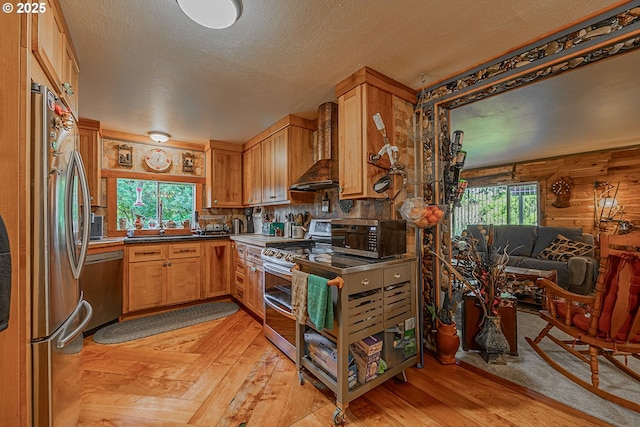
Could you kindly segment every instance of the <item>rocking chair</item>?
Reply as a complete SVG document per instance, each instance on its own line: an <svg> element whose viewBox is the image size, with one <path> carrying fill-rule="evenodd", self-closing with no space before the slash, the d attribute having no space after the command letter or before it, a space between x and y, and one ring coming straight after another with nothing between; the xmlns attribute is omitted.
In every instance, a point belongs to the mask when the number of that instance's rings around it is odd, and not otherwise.
<svg viewBox="0 0 640 427"><path fill-rule="evenodd" d="M529 336L525 339L539 355L556 370L579 385L602 398L640 413L640 403L623 397L600 388L599 357L604 357L614 366L640 383L640 372L627 365L629 358L640 359L640 232L611 236L601 235L601 260L595 295L587 296L571 293L547 279L537 279L538 286L546 288L546 310L540 311L539 316L548 323L533 341ZM591 382L586 381L551 358L538 344L546 337L590 366ZM574 338L570 340L564 340L550 334L554 327Z"/></svg>

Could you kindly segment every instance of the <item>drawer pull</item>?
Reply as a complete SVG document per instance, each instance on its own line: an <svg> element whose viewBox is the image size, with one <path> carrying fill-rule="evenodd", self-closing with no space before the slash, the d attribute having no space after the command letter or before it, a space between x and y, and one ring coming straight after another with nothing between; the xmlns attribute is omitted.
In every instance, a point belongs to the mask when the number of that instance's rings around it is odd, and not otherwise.
<svg viewBox="0 0 640 427"><path fill-rule="evenodd" d="M369 286L370 284L370 283L369 279L364 279L361 283L362 286Z"/></svg>
<svg viewBox="0 0 640 427"><path fill-rule="evenodd" d="M140 252L137 254L146 255L160 254L160 252L158 251L147 251L145 252Z"/></svg>
<svg viewBox="0 0 640 427"><path fill-rule="evenodd" d="M395 275L394 273L394 278L398 279L399 277L400 279L401 275L400 273L396 273Z"/></svg>
<svg viewBox="0 0 640 427"><path fill-rule="evenodd" d="M179 253L183 253L196 252L196 249L181 249L177 252Z"/></svg>

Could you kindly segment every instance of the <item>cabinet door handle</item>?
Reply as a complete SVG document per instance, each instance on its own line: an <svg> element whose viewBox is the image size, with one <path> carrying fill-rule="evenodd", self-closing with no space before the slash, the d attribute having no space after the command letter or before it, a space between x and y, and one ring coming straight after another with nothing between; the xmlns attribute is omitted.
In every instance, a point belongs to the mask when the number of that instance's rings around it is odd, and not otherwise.
<svg viewBox="0 0 640 427"><path fill-rule="evenodd" d="M251 272L255 272L258 270L254 267L251 267Z"/></svg>
<svg viewBox="0 0 640 427"><path fill-rule="evenodd" d="M162 266L165 267L167 266L167 263L163 263Z"/></svg>
<svg viewBox="0 0 640 427"><path fill-rule="evenodd" d="M169 262L168 261L167 266L171 266L172 264L173 263Z"/></svg>
<svg viewBox="0 0 640 427"><path fill-rule="evenodd" d="M369 279L364 279L361 283L362 286L369 286L370 282Z"/></svg>

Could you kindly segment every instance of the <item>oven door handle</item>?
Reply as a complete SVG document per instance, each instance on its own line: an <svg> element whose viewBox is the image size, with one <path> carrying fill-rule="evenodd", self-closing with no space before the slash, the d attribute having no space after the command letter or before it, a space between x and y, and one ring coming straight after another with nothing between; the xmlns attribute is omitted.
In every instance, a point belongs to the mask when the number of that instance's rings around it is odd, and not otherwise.
<svg viewBox="0 0 640 427"><path fill-rule="evenodd" d="M266 293L264 296L264 300L265 304L276 311L280 314L288 318L288 319L295 320L295 316L290 312L284 309L278 304L275 302L278 300L276 300Z"/></svg>
<svg viewBox="0 0 640 427"><path fill-rule="evenodd" d="M291 280L291 279L293 275L290 271L286 272L282 270L276 268L267 263L263 264L264 271L275 275L278 276ZM283 267L284 270L287 267Z"/></svg>

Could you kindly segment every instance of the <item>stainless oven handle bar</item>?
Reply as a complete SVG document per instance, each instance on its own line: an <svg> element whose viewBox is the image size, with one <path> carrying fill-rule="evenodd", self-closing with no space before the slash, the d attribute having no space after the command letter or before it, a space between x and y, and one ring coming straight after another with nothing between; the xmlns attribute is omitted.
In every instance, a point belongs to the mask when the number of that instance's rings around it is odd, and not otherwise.
<svg viewBox="0 0 640 427"><path fill-rule="evenodd" d="M268 294L264 294L264 301L266 305L267 305L276 311L280 314L288 318L288 319L295 320L295 316L290 312L277 305Z"/></svg>
<svg viewBox="0 0 640 427"><path fill-rule="evenodd" d="M265 271L278 276L283 276L289 279L290 281L292 277L292 273L285 267L282 268L282 270L277 268L272 267L271 264L266 263L262 264Z"/></svg>

